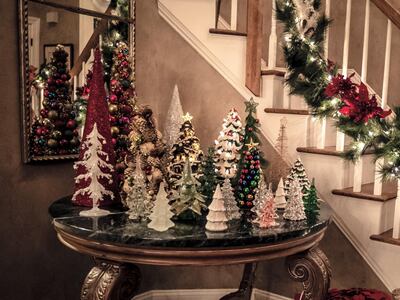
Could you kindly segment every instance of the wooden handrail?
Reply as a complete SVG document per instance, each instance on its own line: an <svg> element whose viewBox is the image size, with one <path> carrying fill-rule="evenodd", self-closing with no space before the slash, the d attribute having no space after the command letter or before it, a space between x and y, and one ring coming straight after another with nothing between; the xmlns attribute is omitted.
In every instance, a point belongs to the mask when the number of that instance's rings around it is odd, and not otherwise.
<svg viewBox="0 0 400 300"><path fill-rule="evenodd" d="M394 3L394 0L371 0L375 5L377 7L391 20L394 25L400 29L400 5Z"/></svg>

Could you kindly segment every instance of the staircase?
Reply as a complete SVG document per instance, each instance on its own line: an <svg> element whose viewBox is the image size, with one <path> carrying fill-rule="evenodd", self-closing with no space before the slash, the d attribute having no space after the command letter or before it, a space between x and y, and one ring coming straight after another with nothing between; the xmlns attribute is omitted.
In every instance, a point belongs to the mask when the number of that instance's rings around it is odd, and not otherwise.
<svg viewBox="0 0 400 300"><path fill-rule="evenodd" d="M376 171L379 162L374 163L372 153L368 152L355 164L343 160L340 155L348 143L348 139L334 128L331 120L317 120L310 115L304 102L300 97L290 95L284 84L286 69L279 65L280 39L279 27L273 15L275 1L247 0L247 12L238 11L238 0L230 0L229 21L222 18L223 13L218 6L219 1L209 0L158 0L159 14L212 66L246 99L255 96L265 111L259 110L258 117L261 122L263 135L273 145L278 136L281 118L287 117L288 155L291 161L300 156L310 177L316 178L316 185L322 199L328 202L334 211L334 220L344 233L390 291L399 286L400 279L399 240L400 215L395 217L397 183L382 183ZM345 0L345 18L342 30L342 36L327 34L334 42L343 44L342 71L343 75L355 73L354 80L366 82L367 77L370 34L380 34L370 30L371 8L382 10L381 17L387 23L386 44L382 46L384 50L384 58L382 92L379 101L384 108L388 102L393 26L400 26L400 12L390 5L389 0L370 0L355 2L351 0ZM362 59L361 70L349 69L350 42L353 37L351 24L352 10L361 10L364 15L364 34L359 55ZM238 17L247 15L247 32L237 30ZM324 4L326 15L333 15L339 7L327 0ZM264 39L263 24L267 15L272 17L267 21L269 34L268 41ZM262 57L262 44L268 44L268 57ZM329 47L332 42L326 44L325 55L330 58ZM369 87L371 93L376 93Z"/></svg>

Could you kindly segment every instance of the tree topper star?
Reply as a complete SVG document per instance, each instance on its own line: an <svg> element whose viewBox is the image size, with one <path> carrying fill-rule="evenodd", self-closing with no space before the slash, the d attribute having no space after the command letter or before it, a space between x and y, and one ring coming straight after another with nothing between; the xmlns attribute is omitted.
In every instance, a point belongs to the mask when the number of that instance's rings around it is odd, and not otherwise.
<svg viewBox="0 0 400 300"><path fill-rule="evenodd" d="M193 116L191 116L188 112L183 116L182 117L183 121L185 122L189 121L190 123L193 118Z"/></svg>
<svg viewBox="0 0 400 300"><path fill-rule="evenodd" d="M250 138L250 140L248 144L246 144L244 145L248 147L248 150L250 150L257 147L259 144L260 143L254 143L254 142L252 138Z"/></svg>
<svg viewBox="0 0 400 300"><path fill-rule="evenodd" d="M249 98L251 99L249 101L245 101L246 108L246 112L252 113L256 113L256 108L259 104L255 102L253 98Z"/></svg>

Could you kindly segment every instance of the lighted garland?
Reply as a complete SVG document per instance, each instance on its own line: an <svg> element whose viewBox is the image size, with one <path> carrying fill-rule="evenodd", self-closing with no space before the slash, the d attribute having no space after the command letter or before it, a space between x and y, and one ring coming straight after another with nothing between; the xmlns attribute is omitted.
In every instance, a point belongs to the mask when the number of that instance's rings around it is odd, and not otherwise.
<svg viewBox="0 0 400 300"><path fill-rule="evenodd" d="M345 78L337 72L337 67L331 62L327 60L322 56L325 34L330 22L324 14L320 12L321 0L276 0L276 18L284 24L284 39L283 50L288 70L286 82L290 88L291 94L303 96L313 115L317 117L329 117L334 119L339 130L353 139L348 150L344 154L345 158L355 161L368 149L373 149L375 154L376 158L385 158L385 163L380 166L384 178L400 177L400 108L394 108L394 118L387 118L391 111L385 111L380 108L375 96L370 96L366 87L363 83L359 84L352 83L351 76Z"/></svg>

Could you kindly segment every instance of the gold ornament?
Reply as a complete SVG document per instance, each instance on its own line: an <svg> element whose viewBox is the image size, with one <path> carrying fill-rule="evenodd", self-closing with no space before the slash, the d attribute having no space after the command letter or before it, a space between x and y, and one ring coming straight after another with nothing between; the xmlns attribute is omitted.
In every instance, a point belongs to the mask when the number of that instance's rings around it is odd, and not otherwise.
<svg viewBox="0 0 400 300"><path fill-rule="evenodd" d="M113 137L114 135L114 137L118 135L120 131L118 127L114 126L111 127L111 133Z"/></svg>
<svg viewBox="0 0 400 300"><path fill-rule="evenodd" d="M112 115L113 114L117 113L118 109L118 106L114 104L110 104L109 107L109 111Z"/></svg>

